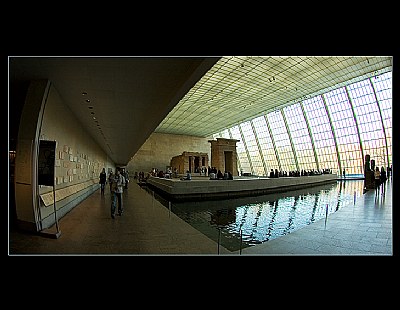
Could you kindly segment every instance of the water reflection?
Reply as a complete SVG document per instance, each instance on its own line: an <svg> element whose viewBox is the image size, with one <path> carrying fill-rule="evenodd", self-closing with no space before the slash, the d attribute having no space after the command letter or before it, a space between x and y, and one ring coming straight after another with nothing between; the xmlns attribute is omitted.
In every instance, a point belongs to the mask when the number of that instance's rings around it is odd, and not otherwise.
<svg viewBox="0 0 400 310"><path fill-rule="evenodd" d="M364 184L363 180L351 180L353 181L340 182L317 186L283 193L271 194L260 196L223 200L188 202L171 202L171 211L201 232L217 242L220 240L221 245L230 250L235 251L245 247L252 246L288 234L293 231L326 217L326 212L330 213L335 212L345 206L353 203L354 194L362 195ZM155 198L168 208L169 202L156 193Z"/></svg>

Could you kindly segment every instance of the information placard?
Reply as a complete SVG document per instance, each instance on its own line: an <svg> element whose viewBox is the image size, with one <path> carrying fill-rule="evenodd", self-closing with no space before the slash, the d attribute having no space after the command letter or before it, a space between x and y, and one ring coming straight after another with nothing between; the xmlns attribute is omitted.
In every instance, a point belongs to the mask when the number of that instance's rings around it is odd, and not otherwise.
<svg viewBox="0 0 400 310"><path fill-rule="evenodd" d="M55 159L56 141L40 140L39 146L38 167L38 184L41 185L54 186Z"/></svg>

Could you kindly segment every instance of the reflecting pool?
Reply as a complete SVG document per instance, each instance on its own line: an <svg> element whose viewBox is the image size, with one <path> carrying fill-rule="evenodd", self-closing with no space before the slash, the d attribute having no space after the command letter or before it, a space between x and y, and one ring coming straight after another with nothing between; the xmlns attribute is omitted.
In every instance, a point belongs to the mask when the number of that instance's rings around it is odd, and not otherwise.
<svg viewBox="0 0 400 310"><path fill-rule="evenodd" d="M222 200L190 202L170 202L155 192L153 196L172 212L198 230L230 251L234 251L265 242L290 233L314 222L326 218L330 214L346 206L354 204L357 198L363 194L364 180L349 180L297 190L274 194L270 194L261 196Z"/></svg>

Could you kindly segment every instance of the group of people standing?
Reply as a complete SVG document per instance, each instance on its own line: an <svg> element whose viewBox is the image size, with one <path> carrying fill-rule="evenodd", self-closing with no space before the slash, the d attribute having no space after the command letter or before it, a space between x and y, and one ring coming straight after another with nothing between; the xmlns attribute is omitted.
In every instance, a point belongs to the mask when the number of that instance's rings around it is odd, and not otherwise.
<svg viewBox="0 0 400 310"><path fill-rule="evenodd" d="M111 217L115 220L116 211L118 211L118 215L122 216L124 210L123 207L123 201L122 196L123 190L128 188L129 176L126 170L122 168L117 167L114 174L111 170L107 179L105 168L103 168L99 176L99 182L101 186L101 195L104 195L104 189L107 182L109 183L111 196ZM118 204L118 210L117 207L117 202Z"/></svg>

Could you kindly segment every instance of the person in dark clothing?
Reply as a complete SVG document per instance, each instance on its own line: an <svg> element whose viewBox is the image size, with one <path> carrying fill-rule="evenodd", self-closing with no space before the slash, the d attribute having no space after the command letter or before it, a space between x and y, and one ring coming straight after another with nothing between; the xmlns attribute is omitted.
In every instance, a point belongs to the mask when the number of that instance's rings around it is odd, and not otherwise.
<svg viewBox="0 0 400 310"><path fill-rule="evenodd" d="M270 178L274 178L274 171L275 170L271 169L270 174L269 178L270 176Z"/></svg>
<svg viewBox="0 0 400 310"><path fill-rule="evenodd" d="M380 171L378 166L377 165L374 172L375 186L376 192L379 193L380 181Z"/></svg>
<svg viewBox="0 0 400 310"><path fill-rule="evenodd" d="M383 166L381 167L380 176L380 183L382 190L382 192L385 192L385 187L387 179L387 174Z"/></svg>
<svg viewBox="0 0 400 310"><path fill-rule="evenodd" d="M112 193L112 180L114 179L114 175L112 170L111 170L108 177L108 181L110 188L110 193Z"/></svg>
<svg viewBox="0 0 400 310"><path fill-rule="evenodd" d="M118 216L122 216L124 210L123 205L123 199L122 195L125 183L125 179L121 173L120 169L118 168L117 168L115 173L111 182L112 187L111 196L111 217L115 220L116 208L118 202Z"/></svg>
<svg viewBox="0 0 400 310"><path fill-rule="evenodd" d="M105 170L105 168L103 168L102 171L99 176L99 183L101 186L101 195L104 195L104 191L105 185L107 182L107 176Z"/></svg>
<svg viewBox="0 0 400 310"><path fill-rule="evenodd" d="M125 180L125 183L124 188L127 189L128 189L129 177L129 175L126 169L124 168L122 168L121 173Z"/></svg>

